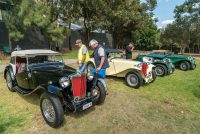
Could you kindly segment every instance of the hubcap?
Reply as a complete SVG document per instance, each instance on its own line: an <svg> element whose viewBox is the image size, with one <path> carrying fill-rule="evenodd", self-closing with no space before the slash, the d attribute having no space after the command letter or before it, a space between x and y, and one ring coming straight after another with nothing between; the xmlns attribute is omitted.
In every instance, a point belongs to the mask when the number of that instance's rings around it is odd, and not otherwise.
<svg viewBox="0 0 200 134"><path fill-rule="evenodd" d="M181 69L184 70L188 67L187 66L185 63L181 63Z"/></svg>
<svg viewBox="0 0 200 134"><path fill-rule="evenodd" d="M8 72L6 76L7 85L11 90L12 87L12 81L10 76Z"/></svg>
<svg viewBox="0 0 200 134"><path fill-rule="evenodd" d="M130 86L136 86L138 84L138 80L137 76L133 74L129 74L127 77L127 81Z"/></svg>
<svg viewBox="0 0 200 134"><path fill-rule="evenodd" d="M155 68L156 75L160 75L159 76L164 74L164 72L163 68L162 68L158 66L158 67Z"/></svg>
<svg viewBox="0 0 200 134"><path fill-rule="evenodd" d="M49 122L54 122L56 117L55 112L55 110L52 104L49 99L44 99L42 102L42 110L45 117Z"/></svg>

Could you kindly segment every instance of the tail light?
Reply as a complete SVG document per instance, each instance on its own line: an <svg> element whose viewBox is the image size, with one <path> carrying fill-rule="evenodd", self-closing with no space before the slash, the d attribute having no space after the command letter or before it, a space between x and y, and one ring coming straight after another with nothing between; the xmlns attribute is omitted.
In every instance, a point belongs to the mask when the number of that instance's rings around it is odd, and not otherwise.
<svg viewBox="0 0 200 134"><path fill-rule="evenodd" d="M86 94L86 76L79 76L81 77L76 77L72 78L72 85L74 99L75 97L77 101L77 98L79 100L85 98Z"/></svg>
<svg viewBox="0 0 200 134"><path fill-rule="evenodd" d="M145 63L143 63L142 66L142 72L144 76L147 76L147 69L148 65Z"/></svg>

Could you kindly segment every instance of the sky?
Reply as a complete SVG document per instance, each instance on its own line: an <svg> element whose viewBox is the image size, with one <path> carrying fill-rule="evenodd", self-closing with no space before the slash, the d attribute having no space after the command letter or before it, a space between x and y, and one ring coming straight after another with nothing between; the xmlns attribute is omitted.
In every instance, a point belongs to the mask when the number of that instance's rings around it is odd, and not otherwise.
<svg viewBox="0 0 200 134"><path fill-rule="evenodd" d="M174 10L176 6L176 5L180 5L184 3L186 1L184 0L157 0L157 6L154 11L155 17L159 18L158 19L158 23L157 24L158 28L160 28L164 27L168 24L173 22L174 18ZM141 0L141 2L146 2L146 0Z"/></svg>

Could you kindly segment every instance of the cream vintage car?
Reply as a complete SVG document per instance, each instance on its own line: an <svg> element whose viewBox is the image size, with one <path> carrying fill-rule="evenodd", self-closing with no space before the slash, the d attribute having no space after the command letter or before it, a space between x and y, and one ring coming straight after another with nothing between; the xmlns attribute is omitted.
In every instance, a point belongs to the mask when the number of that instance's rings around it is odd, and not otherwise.
<svg viewBox="0 0 200 134"><path fill-rule="evenodd" d="M106 49L107 54L110 67L107 69L106 70L106 75L109 76L124 77L127 84L129 86L133 88L138 88L145 83L151 83L156 79L156 75L154 70L155 66L153 64L130 60L125 59L123 56L119 56L122 52L123 51L112 49ZM96 68L95 67L94 59L92 57L88 63L87 69L89 72L92 68Z"/></svg>

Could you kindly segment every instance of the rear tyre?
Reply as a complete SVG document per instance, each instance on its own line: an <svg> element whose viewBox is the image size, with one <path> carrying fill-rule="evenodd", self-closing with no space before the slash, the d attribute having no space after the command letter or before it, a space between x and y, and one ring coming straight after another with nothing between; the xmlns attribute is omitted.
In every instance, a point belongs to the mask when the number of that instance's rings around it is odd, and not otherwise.
<svg viewBox="0 0 200 134"><path fill-rule="evenodd" d="M9 90L9 91L14 92L15 92L15 91L13 87L14 87L13 80L12 79L9 71L7 71L6 74L6 80L7 86Z"/></svg>
<svg viewBox="0 0 200 134"><path fill-rule="evenodd" d="M162 77L166 75L167 73L167 67L161 64L157 64L155 68L155 72L157 76L161 76Z"/></svg>
<svg viewBox="0 0 200 134"><path fill-rule="evenodd" d="M96 86L97 94L96 98L95 99L95 103L98 105L102 104L104 101L106 97L106 90L102 82L98 81Z"/></svg>
<svg viewBox="0 0 200 134"><path fill-rule="evenodd" d="M142 77L139 73L135 72L131 72L127 73L127 75L125 77L126 84L130 87L137 89L138 88L143 84L143 78Z"/></svg>
<svg viewBox="0 0 200 134"><path fill-rule="evenodd" d="M56 128L60 127L64 119L64 113L62 105L58 96L48 93L45 92L41 95L40 100L40 107L42 114L42 115L44 119L48 125L54 128Z"/></svg>
<svg viewBox="0 0 200 134"><path fill-rule="evenodd" d="M182 61L184 62L181 62L179 66L181 70L186 71L190 69L190 64L186 61Z"/></svg>
<svg viewBox="0 0 200 134"><path fill-rule="evenodd" d="M156 69L152 69L152 76L153 80L149 83L152 83L156 80L157 76L155 70Z"/></svg>

